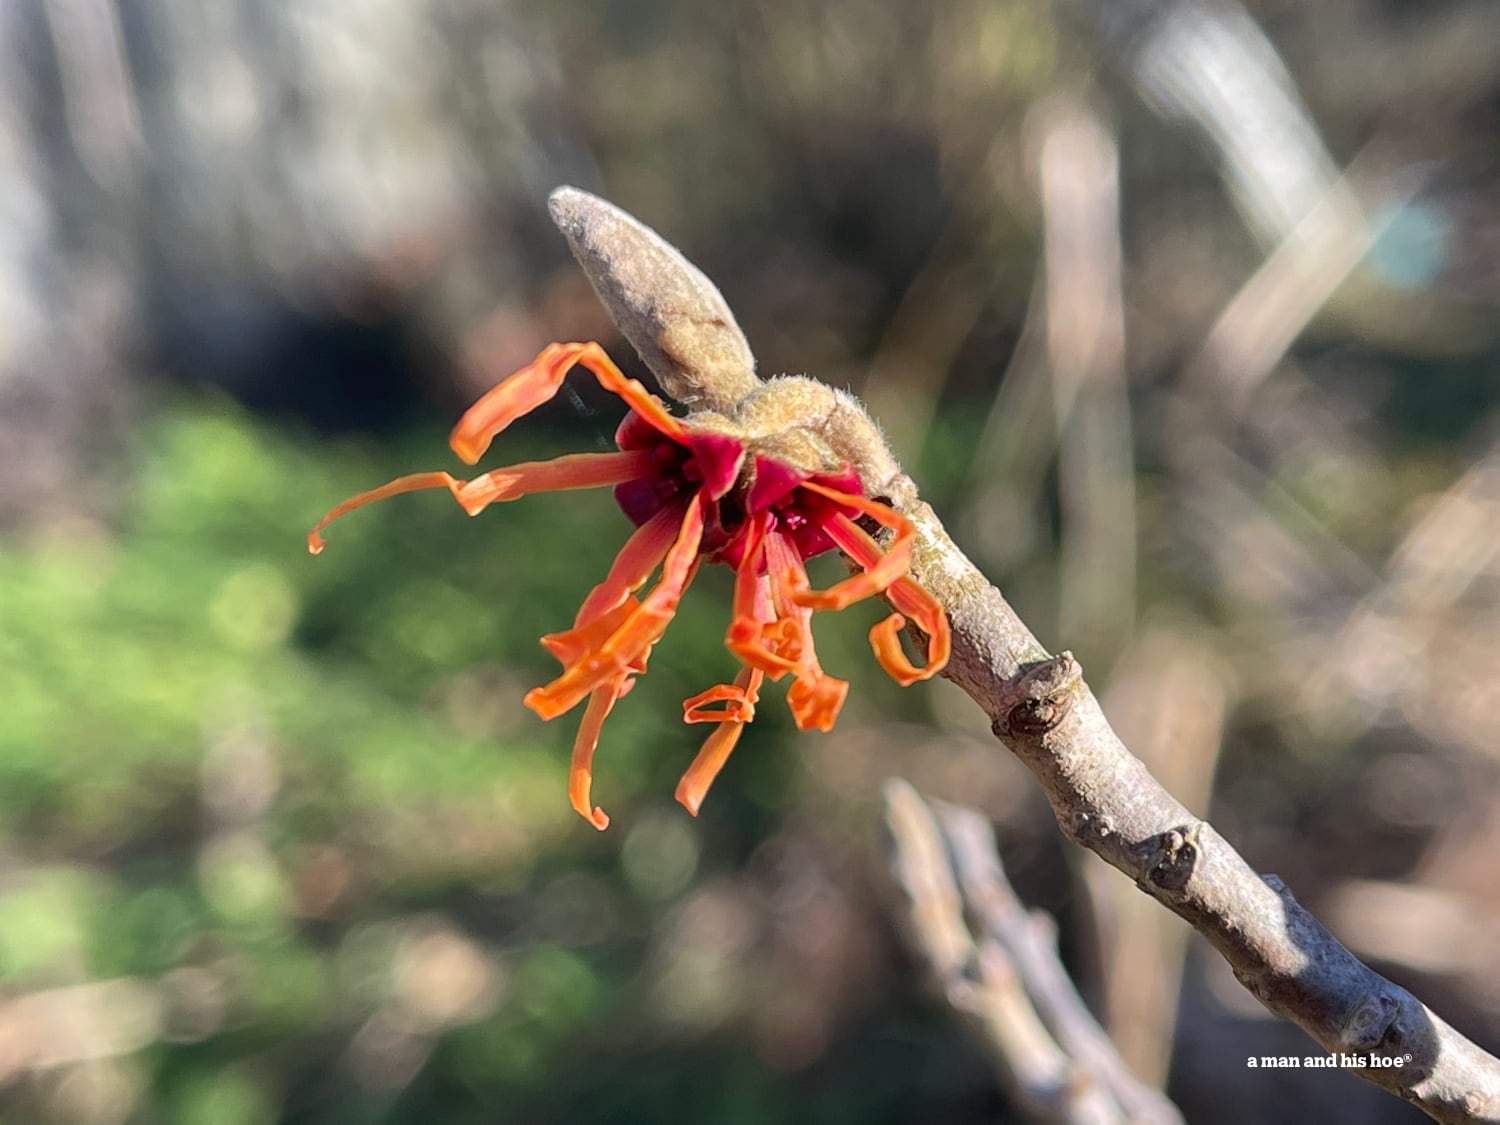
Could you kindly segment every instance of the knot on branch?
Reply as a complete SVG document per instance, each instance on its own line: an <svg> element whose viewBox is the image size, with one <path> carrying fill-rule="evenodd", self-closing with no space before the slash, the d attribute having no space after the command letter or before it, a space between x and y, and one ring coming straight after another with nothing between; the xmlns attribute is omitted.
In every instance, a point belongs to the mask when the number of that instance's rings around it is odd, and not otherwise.
<svg viewBox="0 0 1500 1125"><path fill-rule="evenodd" d="M1179 826L1162 833L1152 839L1150 864L1147 877L1153 886L1170 891L1179 891L1185 887L1195 871L1200 856L1199 837L1201 821Z"/></svg>
<svg viewBox="0 0 1500 1125"><path fill-rule="evenodd" d="M1463 1110L1471 1117L1477 1119L1481 1118L1487 1114L1500 1114L1500 1095L1488 1096L1480 1092L1476 1091L1465 1094L1463 1101Z"/></svg>
<svg viewBox="0 0 1500 1125"><path fill-rule="evenodd" d="M1383 1044L1392 1031L1401 1007L1399 1000L1388 992L1380 991L1366 995L1345 1022L1339 1037L1341 1044L1358 1053L1366 1053Z"/></svg>
<svg viewBox="0 0 1500 1125"><path fill-rule="evenodd" d="M1082 668L1069 651L1028 666L1006 684L999 697L999 717L994 720L993 728L997 736L1037 739L1054 730L1072 710L1078 698L1078 689L1082 682Z"/></svg>

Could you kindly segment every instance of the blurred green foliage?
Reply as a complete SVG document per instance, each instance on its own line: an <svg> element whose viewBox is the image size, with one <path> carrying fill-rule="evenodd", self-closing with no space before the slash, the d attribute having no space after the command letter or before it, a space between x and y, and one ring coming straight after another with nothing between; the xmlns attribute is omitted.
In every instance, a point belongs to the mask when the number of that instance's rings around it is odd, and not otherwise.
<svg viewBox="0 0 1500 1125"><path fill-rule="evenodd" d="M104 1025L144 1020L145 1075L167 1120L184 1125L294 1121L428 1121L439 1104L445 1121L535 1120L672 1120L686 1089L731 1121L763 1121L789 1104L781 1082L730 1039L664 1054L650 1048L680 1036L652 996L652 936L686 891L738 867L786 799L790 756L801 751L772 696L696 823L668 800L700 734L680 723L680 699L733 672L720 641L727 616L728 576L701 575L637 690L611 715L597 761L595 795L616 818L610 833L598 836L566 805L565 774L572 722L544 725L519 706L524 687L552 674L536 637L565 623L629 530L607 493L532 497L467 520L442 492L382 503L335 523L323 556L305 553L304 531L330 503L399 472L450 461L439 434L421 431L383 448L366 441L323 442L256 420L221 398L184 397L157 410L135 438L117 527L62 522L0 552L0 647L0 831L32 864L0 887L0 983L43 994L79 979L147 982L139 1013L105 1012ZM877 680L860 619L826 632L826 663L854 680ZM664 966L662 980L698 980L710 1027L739 1004L728 978ZM634 1117L580 1115L579 1083L621 1082ZM556 454L562 435L506 436L505 460ZM876 1097L857 1115L843 1093L824 1120L881 1120ZM55 1118L56 1110L22 1100L23 1111ZM619 1052L650 1058L634 1073Z"/></svg>

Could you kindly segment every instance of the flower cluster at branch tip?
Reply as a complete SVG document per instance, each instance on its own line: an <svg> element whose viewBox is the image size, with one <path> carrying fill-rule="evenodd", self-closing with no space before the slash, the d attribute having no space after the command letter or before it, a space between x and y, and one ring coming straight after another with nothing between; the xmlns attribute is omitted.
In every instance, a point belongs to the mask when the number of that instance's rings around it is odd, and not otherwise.
<svg viewBox="0 0 1500 1125"><path fill-rule="evenodd" d="M586 597L570 628L541 638L563 667L556 679L527 693L523 702L545 720L586 702L572 754L568 793L573 807L600 830L609 824L604 811L591 803L592 761L603 720L642 672L702 561L723 562L735 569L733 609L725 644L743 665L737 677L684 701L684 722L717 724L677 786L676 799L694 815L756 708L764 679L793 678L786 698L798 728L831 730L849 685L825 673L816 659L810 622L815 609L837 609L882 593L896 610L869 632L878 662L903 686L930 677L945 667L949 651L949 626L939 603L909 576L913 524L886 504L867 497L857 472L836 462L809 422L767 427L708 412L677 418L639 382L625 377L596 343L549 344L532 363L499 383L466 412L450 436L450 446L467 465L477 463L495 434L553 397L574 365L584 367L630 408L615 437L619 452L578 454L495 469L466 482L441 471L411 474L350 498L329 511L307 536L311 553L323 550L321 531L331 520L375 500L422 489L447 488L468 514L530 493L611 485L622 509L637 526L604 578ZM860 569L826 590L812 589L803 561L837 547ZM909 617L929 638L926 664L917 668L906 658L896 636ZM799 380L772 380L757 392L762 407ZM891 533L883 547L860 522ZM658 581L643 595L639 594L659 569Z"/></svg>

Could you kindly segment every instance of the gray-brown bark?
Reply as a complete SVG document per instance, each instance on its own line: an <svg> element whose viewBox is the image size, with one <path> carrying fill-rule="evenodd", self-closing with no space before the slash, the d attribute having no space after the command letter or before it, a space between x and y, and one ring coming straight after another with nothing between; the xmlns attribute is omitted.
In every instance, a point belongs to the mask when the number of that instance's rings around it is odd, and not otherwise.
<svg viewBox="0 0 1500 1125"><path fill-rule="evenodd" d="M1072 655L1050 656L998 591L950 539L941 521L891 459L876 430L849 396L836 396L840 408L823 419L826 438L849 455L870 494L885 498L917 526L910 574L944 606L952 629L952 658L943 674L964 689L989 716L996 736L1030 768L1041 784L1063 832L1133 879L1137 886L1198 929L1229 963L1237 977L1269 1010L1296 1023L1332 1054L1402 1061L1400 1065L1348 1065L1354 1072L1445 1122L1500 1122L1500 1062L1449 1026L1415 997L1365 966L1302 906L1276 876L1261 876L1206 822L1195 817L1167 792L1113 732ZM589 194L565 187L553 195L554 214L601 299L631 341L646 333L642 356L671 394L688 404L729 403L753 391L749 351L715 287L651 229ZM663 302L658 293L689 294Z"/></svg>

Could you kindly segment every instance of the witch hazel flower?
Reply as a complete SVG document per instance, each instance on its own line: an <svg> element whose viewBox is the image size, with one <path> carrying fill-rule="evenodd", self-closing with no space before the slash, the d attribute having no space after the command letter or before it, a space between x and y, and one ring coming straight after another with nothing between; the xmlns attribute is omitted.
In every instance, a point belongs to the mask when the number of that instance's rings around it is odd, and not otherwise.
<svg viewBox="0 0 1500 1125"><path fill-rule="evenodd" d="M914 526L887 504L866 495L860 475L826 433L827 409L809 419L805 407L838 394L809 379L786 377L761 383L729 413L703 411L677 418L639 382L625 376L596 342L548 345L532 363L498 384L465 413L450 435L450 447L467 464L476 464L497 434L554 396L570 369L582 365L629 408L615 436L619 452L579 454L499 468L465 481L442 471L410 474L349 498L329 511L307 536L311 553L323 551L322 528L362 505L407 492L446 488L468 514L533 493L608 486L635 527L601 582L588 593L569 628L540 639L562 666L556 679L527 693L523 702L544 720L584 705L573 749L568 788L572 807L601 830L610 820L591 800L592 762L605 718L641 675L701 563L724 563L736 572L726 646L741 665L738 675L683 702L684 722L715 725L677 787L676 799L695 815L754 712L765 680L790 679L786 700L799 729L831 730L849 685L823 671L815 652L811 617L882 593L895 611L870 630L871 644L880 665L903 686L928 678L946 666L950 641L947 619L935 599L908 575ZM826 589L813 589L803 563L837 547L857 571ZM908 660L896 637L909 618L927 637L927 655L921 667Z"/></svg>

